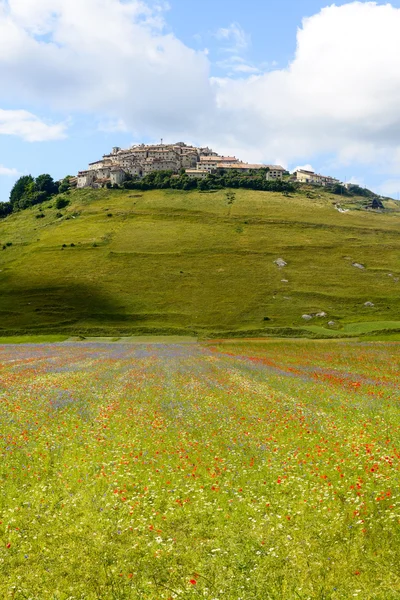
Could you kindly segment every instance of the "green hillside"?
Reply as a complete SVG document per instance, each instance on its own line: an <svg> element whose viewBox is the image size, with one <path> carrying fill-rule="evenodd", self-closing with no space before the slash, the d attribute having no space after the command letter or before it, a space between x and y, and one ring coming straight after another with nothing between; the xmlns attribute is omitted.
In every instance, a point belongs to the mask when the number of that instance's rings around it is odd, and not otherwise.
<svg viewBox="0 0 400 600"><path fill-rule="evenodd" d="M341 203L349 212L342 214L333 206L341 198L324 191L306 191L286 197L281 193L234 190L234 198L225 190L214 192L163 190L143 192L115 190L78 190L67 195L70 205L60 212L53 201L11 215L0 221L0 335L46 334L85 335L186 334L208 336L253 335L303 335L318 336L359 335L379 330L400 331L400 210L394 201L385 201L385 212L364 210L365 198L345 198ZM325 312L328 316L305 321L301 315ZM280 257L288 263L281 269L273 262ZM365 269L356 268L353 263L364 264ZM365 302L372 302L374 306L364 307Z"/></svg>

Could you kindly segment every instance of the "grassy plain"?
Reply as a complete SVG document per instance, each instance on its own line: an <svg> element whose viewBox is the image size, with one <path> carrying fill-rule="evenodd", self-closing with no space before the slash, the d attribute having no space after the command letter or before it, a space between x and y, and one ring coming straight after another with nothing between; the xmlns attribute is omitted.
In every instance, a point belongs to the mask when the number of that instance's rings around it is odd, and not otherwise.
<svg viewBox="0 0 400 600"><path fill-rule="evenodd" d="M71 205L60 213L52 203L43 206L44 218L36 219L40 209L36 207L10 216L0 222L0 335L33 335L42 334L102 336L163 335L229 336L274 335L325 336L366 334L381 329L381 336L400 331L400 213L397 202L386 201L383 214L362 210L363 199L349 199L349 213L339 213L334 207L335 201L346 205L346 201L325 191L310 191L287 198L279 193L236 190L234 204L229 206L225 190L209 193L164 190L144 192L109 190L80 190L70 194ZM327 316L306 323L301 315L326 311ZM274 263L277 258L283 258L289 264L280 270ZM379 323L375 329L360 331L367 322ZM364 271L352 266L353 261L365 265ZM338 325L332 330L326 325L332 320ZM359 331L352 330L353 323L361 323ZM364 307L366 301L374 302L374 307Z"/></svg>
<svg viewBox="0 0 400 600"><path fill-rule="evenodd" d="M204 598L222 600L396 600L400 597L399 392L400 383L399 344L332 341L271 341L215 344L56 344L0 346L0 482L0 598L19 600L160 600Z"/></svg>

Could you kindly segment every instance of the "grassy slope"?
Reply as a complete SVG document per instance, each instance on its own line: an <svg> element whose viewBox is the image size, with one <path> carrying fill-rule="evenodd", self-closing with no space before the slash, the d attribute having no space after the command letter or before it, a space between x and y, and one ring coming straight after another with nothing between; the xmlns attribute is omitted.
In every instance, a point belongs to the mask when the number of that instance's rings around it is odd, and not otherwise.
<svg viewBox="0 0 400 600"><path fill-rule="evenodd" d="M332 207L338 198L327 193L308 198L299 194L287 199L279 193L238 190L232 207L228 206L225 191L210 193L166 191L137 192L98 190L82 190L70 194L71 203L60 220L56 218L56 207L44 205L45 219L36 219L37 207L11 216L0 222L0 242L14 244L0 253L0 335L31 333L108 335L138 333L198 333L206 335L236 331L259 334L266 328L301 328L309 335L328 335L327 322L332 319L340 323L341 333L356 335L376 329L400 330L400 283L394 280L400 276L400 211L393 202L386 202L387 212L381 214L357 210L357 201L352 200L353 210L343 215ZM325 310L329 317L305 323L301 315ZM289 263L281 270L272 262L281 256ZM365 263L365 271L354 268L352 262ZM352 325L368 321L377 322L377 326ZM363 307L366 301L375 302L375 308Z"/></svg>

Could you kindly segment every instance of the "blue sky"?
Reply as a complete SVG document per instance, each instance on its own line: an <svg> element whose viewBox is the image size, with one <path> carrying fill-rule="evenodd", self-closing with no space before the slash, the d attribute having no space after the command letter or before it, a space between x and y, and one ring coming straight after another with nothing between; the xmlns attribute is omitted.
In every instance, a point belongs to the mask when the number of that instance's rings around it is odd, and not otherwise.
<svg viewBox="0 0 400 600"><path fill-rule="evenodd" d="M396 197L400 190L400 0L388 2L335 2L335 6L320 0L169 0L168 4L154 0L57 0L0 0L0 200L7 200L10 189L19 174L49 172L56 178L75 173L115 145L126 146L139 141L185 141L212 145L217 152L235 154L245 161L279 162L290 169L305 165L347 181L351 180Z"/></svg>

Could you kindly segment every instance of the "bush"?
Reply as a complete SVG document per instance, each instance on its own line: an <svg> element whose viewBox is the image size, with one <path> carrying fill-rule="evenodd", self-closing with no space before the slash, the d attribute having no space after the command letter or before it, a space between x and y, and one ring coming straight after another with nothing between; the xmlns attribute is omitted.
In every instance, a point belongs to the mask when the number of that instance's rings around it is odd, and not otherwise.
<svg viewBox="0 0 400 600"><path fill-rule="evenodd" d="M66 207L70 204L69 200L63 197L59 197L56 201L56 207L58 210Z"/></svg>
<svg viewBox="0 0 400 600"><path fill-rule="evenodd" d="M45 217L45 214L44 213L40 213L35 215L36 219L41 219Z"/></svg>

